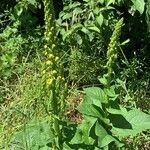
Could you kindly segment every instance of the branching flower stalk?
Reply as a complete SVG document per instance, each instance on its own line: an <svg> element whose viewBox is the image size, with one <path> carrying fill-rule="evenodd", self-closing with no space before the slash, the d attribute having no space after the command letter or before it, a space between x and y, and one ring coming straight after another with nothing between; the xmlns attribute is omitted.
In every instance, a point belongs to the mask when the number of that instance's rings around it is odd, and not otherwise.
<svg viewBox="0 0 150 150"><path fill-rule="evenodd" d="M51 126L54 135L54 139L52 145L52 149L54 150L61 149L60 147L62 138L62 134L60 129L59 120L64 109L64 94L66 93L67 89L67 85L64 85L64 84L64 78L62 77L60 61L59 60L58 54L59 46L56 37L56 32L55 15L53 5L53 0L43 0L44 5L45 21L45 31L44 35L45 39L45 45L44 45L46 60L44 64L42 77L46 88L46 93L48 96L50 104L50 108L47 109L50 109L46 111L50 112L49 111L51 112L51 119L50 124L51 122L52 128ZM63 91L61 94L61 90L63 84L64 86Z"/></svg>
<svg viewBox="0 0 150 150"><path fill-rule="evenodd" d="M118 54L118 50L119 38L121 33L121 29L123 25L123 18L122 18L116 23L114 31L110 39L110 42L108 46L107 55L107 64L106 62L107 73L103 76L105 77L107 81L107 85L105 86L110 87L110 85L112 78L113 71L113 67L115 64L115 62L117 58Z"/></svg>

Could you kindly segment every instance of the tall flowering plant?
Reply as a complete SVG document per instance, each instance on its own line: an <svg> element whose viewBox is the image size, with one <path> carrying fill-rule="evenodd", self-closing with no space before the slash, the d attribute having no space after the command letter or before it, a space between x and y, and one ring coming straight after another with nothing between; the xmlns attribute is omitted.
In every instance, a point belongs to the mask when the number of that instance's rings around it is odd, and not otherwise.
<svg viewBox="0 0 150 150"><path fill-rule="evenodd" d="M45 59L46 60L44 63L42 73L42 77L46 93L44 94L48 95L48 105L49 106L47 111L50 112L50 121L51 127L54 137L52 144L52 148L55 150L60 148L61 147L62 135L59 122L63 113L64 109L64 101L65 95L67 92L67 86L64 82L64 79L62 75L61 63L58 54L59 56L59 45L56 36L56 32L55 15L54 11L53 2L52 0L43 0L44 5L45 21L45 31L44 35L45 43L44 47ZM62 89L63 86L63 91Z"/></svg>

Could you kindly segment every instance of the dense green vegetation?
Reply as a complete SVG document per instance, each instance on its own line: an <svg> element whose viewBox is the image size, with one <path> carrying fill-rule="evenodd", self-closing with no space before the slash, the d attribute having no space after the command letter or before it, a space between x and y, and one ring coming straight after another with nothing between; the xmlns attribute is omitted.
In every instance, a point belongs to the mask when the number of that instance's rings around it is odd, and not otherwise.
<svg viewBox="0 0 150 150"><path fill-rule="evenodd" d="M5 150L92 150L148 150L150 146L150 78L150 7L150 0L45 0L1 0L0 9L0 149Z"/></svg>

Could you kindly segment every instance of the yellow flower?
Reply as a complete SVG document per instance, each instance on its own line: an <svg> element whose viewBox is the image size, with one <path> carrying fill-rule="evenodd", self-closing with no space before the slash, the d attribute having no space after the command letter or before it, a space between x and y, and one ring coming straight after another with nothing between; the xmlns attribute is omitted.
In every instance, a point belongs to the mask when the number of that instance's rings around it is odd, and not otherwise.
<svg viewBox="0 0 150 150"><path fill-rule="evenodd" d="M54 55L53 54L49 54L49 58L54 58Z"/></svg>
<svg viewBox="0 0 150 150"><path fill-rule="evenodd" d="M61 76L58 76L58 79L61 79Z"/></svg>
<svg viewBox="0 0 150 150"><path fill-rule="evenodd" d="M60 58L56 56L55 58L55 62L56 61Z"/></svg>
<svg viewBox="0 0 150 150"><path fill-rule="evenodd" d="M47 72L44 70L41 72L44 74Z"/></svg>
<svg viewBox="0 0 150 150"><path fill-rule="evenodd" d="M54 27L51 27L51 30L54 30Z"/></svg>
<svg viewBox="0 0 150 150"><path fill-rule="evenodd" d="M54 70L53 69L52 74L56 74L57 72L58 71Z"/></svg>
<svg viewBox="0 0 150 150"><path fill-rule="evenodd" d="M44 45L45 50L47 47L47 45Z"/></svg>
<svg viewBox="0 0 150 150"><path fill-rule="evenodd" d="M52 44L52 49L56 47L56 45L54 44Z"/></svg>
<svg viewBox="0 0 150 150"><path fill-rule="evenodd" d="M52 32L50 32L49 31L48 36L51 36L52 34Z"/></svg>
<svg viewBox="0 0 150 150"><path fill-rule="evenodd" d="M64 77L58 76L58 79L60 79L64 81L66 79Z"/></svg>
<svg viewBox="0 0 150 150"><path fill-rule="evenodd" d="M47 85L51 85L53 81L53 79L48 79L47 81Z"/></svg>
<svg viewBox="0 0 150 150"><path fill-rule="evenodd" d="M46 52L43 54L47 55L49 53Z"/></svg>
<svg viewBox="0 0 150 150"><path fill-rule="evenodd" d="M65 80L64 77L60 78L64 81Z"/></svg>
<svg viewBox="0 0 150 150"><path fill-rule="evenodd" d="M53 63L49 60L47 61L46 62L47 65L49 65Z"/></svg>
<svg viewBox="0 0 150 150"><path fill-rule="evenodd" d="M49 41L51 39L48 37L46 37L46 40Z"/></svg>

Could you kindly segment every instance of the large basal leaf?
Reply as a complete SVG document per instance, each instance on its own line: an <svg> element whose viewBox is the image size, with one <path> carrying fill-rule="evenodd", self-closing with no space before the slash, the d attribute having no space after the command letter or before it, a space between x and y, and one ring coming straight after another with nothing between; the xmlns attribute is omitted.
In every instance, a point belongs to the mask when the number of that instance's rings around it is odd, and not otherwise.
<svg viewBox="0 0 150 150"><path fill-rule="evenodd" d="M46 150L47 146L46 145L53 140L53 136L54 137L51 131L50 126L47 122L40 122L42 123L34 121L32 122L31 122L27 124L25 129L23 131L16 133L13 139L12 140L12 144L14 143L18 143L18 146L25 146L24 143L26 143L28 148L34 150L38 149L38 147L45 148Z"/></svg>
<svg viewBox="0 0 150 150"><path fill-rule="evenodd" d="M125 137L131 135L136 135L136 134L141 132L147 129L150 129L150 115L144 113L137 109L134 109L127 112L128 113L123 114L124 119L126 119L126 121L130 124L130 128L128 127L126 123L122 123L119 128L115 126L113 127L111 131L116 135L121 137ZM120 122L119 117L117 121L117 118L116 121Z"/></svg>
<svg viewBox="0 0 150 150"><path fill-rule="evenodd" d="M135 8L135 9L139 11L141 15L144 11L145 5L145 4L144 0L130 0L132 1Z"/></svg>

